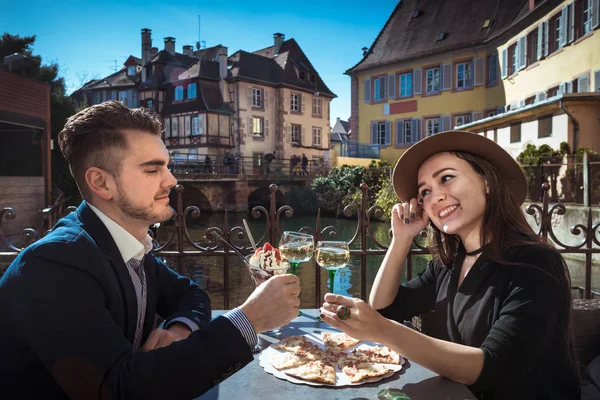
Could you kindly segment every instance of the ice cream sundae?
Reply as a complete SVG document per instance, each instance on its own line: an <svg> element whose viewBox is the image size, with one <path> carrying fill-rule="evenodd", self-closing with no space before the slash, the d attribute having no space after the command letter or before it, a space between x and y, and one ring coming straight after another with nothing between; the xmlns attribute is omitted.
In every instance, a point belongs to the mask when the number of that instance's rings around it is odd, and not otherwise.
<svg viewBox="0 0 600 400"><path fill-rule="evenodd" d="M252 256L250 257L249 262L251 264L250 273L257 286L261 283L273 276L287 273L289 268L289 263L282 259L281 255L278 249L273 247L268 241L262 248L258 248Z"/></svg>

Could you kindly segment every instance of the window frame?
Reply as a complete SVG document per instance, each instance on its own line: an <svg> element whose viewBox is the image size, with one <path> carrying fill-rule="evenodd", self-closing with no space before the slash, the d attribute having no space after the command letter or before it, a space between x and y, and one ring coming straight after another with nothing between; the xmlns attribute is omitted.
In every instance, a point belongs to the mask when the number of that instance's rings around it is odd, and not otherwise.
<svg viewBox="0 0 600 400"><path fill-rule="evenodd" d="M312 108L312 112L313 116L316 116L320 117L323 115L322 112L322 99L319 97L314 96L313 99Z"/></svg>
<svg viewBox="0 0 600 400"><path fill-rule="evenodd" d="M187 98L190 99L196 99L197 97L197 84L194 82L189 84L188 85L186 89L187 89Z"/></svg>
<svg viewBox="0 0 600 400"><path fill-rule="evenodd" d="M264 92L262 88L260 88L252 87L252 105L250 105L254 108L264 108Z"/></svg>
<svg viewBox="0 0 600 400"><path fill-rule="evenodd" d="M253 123L251 135L254 138L263 138L265 137L265 133L264 118L259 116L251 116ZM257 134L255 129L256 127L256 121L260 121L259 126L259 131L261 131Z"/></svg>
<svg viewBox="0 0 600 400"><path fill-rule="evenodd" d="M470 113L464 113L462 114L456 114L451 117L453 117L452 119L453 127L455 127L467 124L473 122L472 114ZM463 119L460 124L458 123L459 119Z"/></svg>
<svg viewBox="0 0 600 400"><path fill-rule="evenodd" d="M441 93L441 67L439 66L433 66L435 67L430 67L426 69L425 70L425 94L428 95L437 94ZM437 88L436 90L433 86L433 81L435 78L435 76L432 77L432 90L429 90L430 83L429 72L432 71L436 71L437 69Z"/></svg>
<svg viewBox="0 0 600 400"><path fill-rule="evenodd" d="M322 128L313 126L312 129L312 142L313 146L321 146L322 132Z"/></svg>
<svg viewBox="0 0 600 400"><path fill-rule="evenodd" d="M179 85L174 88L174 101L183 101L184 99L184 92L183 85ZM181 95L178 95L179 94Z"/></svg>
<svg viewBox="0 0 600 400"><path fill-rule="evenodd" d="M137 70L136 66L128 66L127 69L127 76L136 76L137 72ZM130 72L134 71L133 72L133 73Z"/></svg>
<svg viewBox="0 0 600 400"><path fill-rule="evenodd" d="M301 94L295 92L291 92L290 95L290 112L295 113L300 113L301 111ZM296 98L296 109L294 109L294 98Z"/></svg>
<svg viewBox="0 0 600 400"><path fill-rule="evenodd" d="M455 65L455 90L462 90L469 89L473 87L473 61L465 61L463 62L457 62ZM464 75L469 75L467 76L463 76L462 81L463 81L462 85L459 85L459 69L462 65L465 70L461 73Z"/></svg>
<svg viewBox="0 0 600 400"><path fill-rule="evenodd" d="M440 117L438 116L436 117L426 117L424 118L424 122L426 137L432 136L436 134L440 133L441 126L440 121ZM437 131L432 133L430 133L429 124L430 126L429 122L433 122L437 123ZM435 126L435 124L432 125Z"/></svg>
<svg viewBox="0 0 600 400"><path fill-rule="evenodd" d="M378 121L377 124L377 142L376 144L380 146L386 146L386 121Z"/></svg>
<svg viewBox="0 0 600 400"><path fill-rule="evenodd" d="M592 0L581 0L581 27L580 25L581 32L580 36L584 36L588 34L594 30L592 27ZM584 7L585 2L587 2L587 8ZM587 21L585 17L586 12L588 16ZM587 32L586 29L586 23L587 25Z"/></svg>
<svg viewBox="0 0 600 400"><path fill-rule="evenodd" d="M291 143L296 144L301 144L301 130L302 126L297 124L291 124L291 128L290 137ZM295 133L294 132L296 129L297 133L297 140L294 140Z"/></svg>
<svg viewBox="0 0 600 400"><path fill-rule="evenodd" d="M372 95L373 103L382 102L387 101L387 75L381 75L372 78ZM379 95L383 94L384 95L378 98L378 93Z"/></svg>
<svg viewBox="0 0 600 400"><path fill-rule="evenodd" d="M397 94L397 98L401 99L413 97L413 71L407 72L409 71L405 72L401 72L397 74L398 89ZM406 76L410 78L410 85L409 94L403 95L402 92L403 92L402 79L405 75Z"/></svg>
<svg viewBox="0 0 600 400"><path fill-rule="evenodd" d="M412 137L412 131L413 121L410 119L406 119L402 121L402 122L404 126L404 133L403 144L413 144ZM407 142L407 131L408 131L409 137L408 135L409 140ZM407 126L409 129L407 130Z"/></svg>

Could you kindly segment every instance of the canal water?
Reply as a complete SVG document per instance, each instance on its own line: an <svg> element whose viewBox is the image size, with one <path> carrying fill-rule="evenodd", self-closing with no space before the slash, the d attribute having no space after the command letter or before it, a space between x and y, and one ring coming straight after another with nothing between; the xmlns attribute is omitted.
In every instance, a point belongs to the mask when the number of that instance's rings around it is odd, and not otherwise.
<svg viewBox="0 0 600 400"><path fill-rule="evenodd" d="M183 262L184 273L200 285L210 295L213 309L224 308L224 293L225 283L224 278L223 257L188 257ZM252 291L254 286L242 261L235 255L230 258L229 291L229 309L242 304ZM318 267L313 260L301 264L298 273L302 288L301 299L303 308L311 308L315 306L315 274L319 272L321 279L320 294L328 292L328 276L327 271ZM360 268L360 258L355 256L347 267L338 271L334 281L335 293L360 298L361 279ZM224 228L225 213L203 213L198 219L188 218L188 230L193 241L204 247L218 244L207 240L205 234L208 228L214 227ZM323 217L321 221L321 227L333 226L338 234L337 238L332 240L351 240L357 228L357 218L331 218ZM243 225L242 219L245 217L256 240L264 235L266 224L265 218L255 219L247 214L236 214L232 213L227 215L229 228ZM305 227L315 228L316 217L295 215L290 218L281 217L281 231L288 230L295 231ZM583 287L585 266L583 259L574 259L567 254L566 258L570 270L573 284ZM369 292L378 269L383 259L383 255L368 255L366 261L367 293ZM389 233L390 223L371 221L370 227L376 240L386 246L390 243ZM421 272L430 260L430 256L414 256L413 261L413 275ZM600 267L596 261L593 266L592 279L592 290L600 290ZM160 233L158 240L163 243L173 229L167 225ZM176 260L166 258L166 262L177 268ZM377 245L368 240L367 248L378 249ZM360 236L352 248L360 249ZM240 245L249 245L248 241L236 241ZM194 250L188 243L185 250ZM579 295L574 292L574 297Z"/></svg>

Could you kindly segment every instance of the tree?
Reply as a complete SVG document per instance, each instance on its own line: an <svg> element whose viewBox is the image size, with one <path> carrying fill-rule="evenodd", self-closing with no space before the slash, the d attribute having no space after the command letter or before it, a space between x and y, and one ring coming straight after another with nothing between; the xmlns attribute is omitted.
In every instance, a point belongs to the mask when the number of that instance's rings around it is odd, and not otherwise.
<svg viewBox="0 0 600 400"><path fill-rule="evenodd" d="M3 60L5 56L16 53L20 53L39 61L36 65L24 71L24 76L40 81L48 83L50 87L51 137L56 144L58 134L63 127L67 118L73 115L75 111L71 100L66 94L66 88L64 78L59 76L59 65L55 62L43 66L41 56L33 54L33 46L35 42L36 36L22 36L5 33L0 38L0 60ZM52 166L52 181L55 187L63 191L65 196L74 198L72 203L78 203L80 199L77 187L70 173L67 162L59 151L53 151L51 160Z"/></svg>
<svg viewBox="0 0 600 400"><path fill-rule="evenodd" d="M569 153L569 145L565 142L561 142L559 150L555 150L550 146L546 144L541 145L539 148L532 144L528 144L524 150L517 156L517 160L522 166L528 181L529 193L530 202L540 201L542 193L541 186L549 177L551 186L551 198L554 202L558 201L558 197L557 184L559 173L563 163L564 156Z"/></svg>

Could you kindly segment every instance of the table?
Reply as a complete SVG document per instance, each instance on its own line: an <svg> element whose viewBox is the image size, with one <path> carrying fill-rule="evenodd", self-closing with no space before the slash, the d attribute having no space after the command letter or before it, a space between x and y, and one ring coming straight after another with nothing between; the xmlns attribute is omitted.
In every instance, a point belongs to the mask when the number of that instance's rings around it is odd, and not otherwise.
<svg viewBox="0 0 600 400"><path fill-rule="evenodd" d="M363 400L378 399L377 394L383 389L394 389L399 390L409 396L411 400L428 399L461 400L476 399L466 386L441 377L433 372L413 362L406 360L401 371L388 378L369 384L336 388L295 384L278 378L265 372L259 364L258 354L251 363L197 399L202 400L258 399L262 400L277 399L305 400L312 399L337 400ZM284 327L282 334L277 337L259 334L259 345L264 348L284 337L292 335L311 333L318 333L322 330L333 330L327 324L315 321L314 317L318 316L318 309L303 310L304 315L296 318L288 325ZM215 310L212 317L220 315L225 311Z"/></svg>

